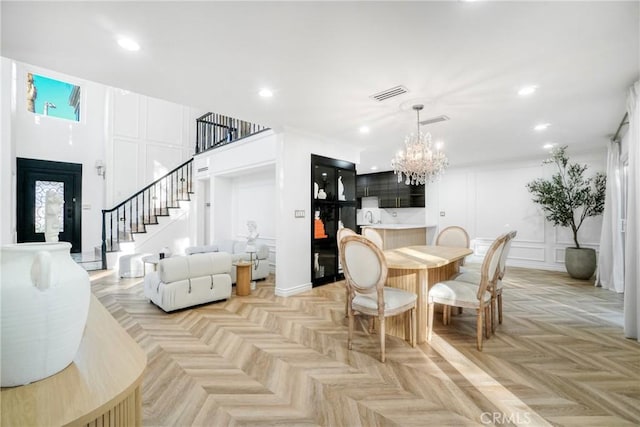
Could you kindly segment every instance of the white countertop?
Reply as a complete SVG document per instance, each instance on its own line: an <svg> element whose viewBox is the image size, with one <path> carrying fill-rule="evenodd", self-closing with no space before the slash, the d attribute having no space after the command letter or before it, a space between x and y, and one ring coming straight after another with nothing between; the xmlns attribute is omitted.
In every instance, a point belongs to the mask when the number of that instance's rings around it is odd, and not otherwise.
<svg viewBox="0 0 640 427"><path fill-rule="evenodd" d="M377 224L361 224L360 227L367 227L379 229L404 229L425 228L429 228L436 227L435 225L415 224L384 224L381 223Z"/></svg>

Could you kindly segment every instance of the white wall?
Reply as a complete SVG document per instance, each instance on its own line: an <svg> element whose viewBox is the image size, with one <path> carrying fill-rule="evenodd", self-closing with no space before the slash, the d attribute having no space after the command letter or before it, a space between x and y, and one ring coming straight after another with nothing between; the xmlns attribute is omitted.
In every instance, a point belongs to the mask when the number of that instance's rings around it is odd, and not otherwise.
<svg viewBox="0 0 640 427"><path fill-rule="evenodd" d="M524 185L538 177L548 178L555 172L554 165L543 165L541 160L458 169L452 168L445 173L440 183L433 185L427 190L427 219L437 221L440 230L451 225L460 225L467 230L472 240L473 260L480 261L494 238L511 229L517 230L518 234L512 246L508 261L510 265L553 270L564 270L564 247L574 246L570 229L555 227L546 221L540 207L532 202L532 197ZM579 233L580 245L598 250L601 225L601 217L586 219ZM587 176L591 176L599 171L605 171L605 151L572 156L569 146L570 161L588 164Z"/></svg>
<svg viewBox="0 0 640 427"><path fill-rule="evenodd" d="M15 214L16 209L15 202L16 187L15 154L15 146L12 142L11 135L13 107L12 101L14 98L12 94L15 87L15 82L12 69L14 65L11 61L2 57L0 59L0 92L2 95L0 98L0 120L1 124L0 129L0 245L15 243Z"/></svg>
<svg viewBox="0 0 640 427"><path fill-rule="evenodd" d="M278 204L276 210L276 227L278 260L276 266L276 295L287 296L307 290L311 288L311 238L310 233L312 216L310 211L311 205L311 153L356 163L360 160L358 150L336 141L327 140L317 136L286 128L283 133L279 133L276 172L276 199ZM305 218L294 218L294 210L305 210Z"/></svg>
<svg viewBox="0 0 640 427"><path fill-rule="evenodd" d="M248 232L247 223L250 219L256 222L259 235L257 242L266 244L269 248L270 255L269 260L271 270L275 272L276 242L276 207L275 164L243 175L234 177L231 182L231 215L234 219L231 231L235 240L246 240Z"/></svg>
<svg viewBox="0 0 640 427"><path fill-rule="evenodd" d="M112 206L126 199L145 186L159 178L191 157L194 151L195 143L195 111L188 107L149 97L123 90L110 88L108 93L112 99L110 106L109 134L107 139L106 160L109 172L107 176L108 186L106 205Z"/></svg>
<svg viewBox="0 0 640 427"><path fill-rule="evenodd" d="M1 77L2 98L0 105L2 148L1 152L0 191L2 202L0 229L0 243L5 244L15 242L15 171L16 157L78 163L83 165L82 196L82 252L88 252L101 243L101 210L123 200L190 157L195 145L195 118L205 112L73 77L8 59L2 58ZM31 113L26 110L26 76L28 71L81 86L81 119L80 123ZM98 176L95 167L97 159L106 163L106 180Z"/></svg>
<svg viewBox="0 0 640 427"><path fill-rule="evenodd" d="M230 239L245 240L247 235L247 220L253 220L257 222L259 237L257 241L268 245L270 250L269 262L273 271L276 257L276 207L277 203L275 175L277 136L274 131L267 131L226 146L195 156L194 168L199 188L208 189L207 199L198 202L199 213L197 221L198 229L193 239L201 244ZM201 236L204 232L209 232L209 236ZM210 207L205 206L210 201Z"/></svg>
<svg viewBox="0 0 640 427"><path fill-rule="evenodd" d="M105 136L105 87L94 83L26 64L11 61L13 70L12 76L2 76L3 81L8 78L15 81L16 90L11 97L11 103L16 106L12 111L10 123L10 142L16 156L11 158L12 168L15 168L15 157L29 158L82 164L83 171L82 180L82 247L84 251L100 244L101 213L104 191L104 180L96 174L95 161L104 157ZM81 101L80 122L76 122L32 113L26 110L26 77L29 72L64 81L81 87ZM11 226L12 241L15 238L15 219ZM14 196L12 216L15 218L15 200ZM7 191L6 183L3 183L2 192Z"/></svg>

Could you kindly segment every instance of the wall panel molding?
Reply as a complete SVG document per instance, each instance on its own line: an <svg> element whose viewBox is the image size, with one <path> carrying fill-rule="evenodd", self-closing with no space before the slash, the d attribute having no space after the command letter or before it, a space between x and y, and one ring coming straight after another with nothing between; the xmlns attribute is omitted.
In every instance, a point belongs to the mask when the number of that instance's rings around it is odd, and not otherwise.
<svg viewBox="0 0 640 427"><path fill-rule="evenodd" d="M128 138L139 139L140 137L139 115L140 109L140 96L131 92L115 89L114 93L113 136Z"/></svg>

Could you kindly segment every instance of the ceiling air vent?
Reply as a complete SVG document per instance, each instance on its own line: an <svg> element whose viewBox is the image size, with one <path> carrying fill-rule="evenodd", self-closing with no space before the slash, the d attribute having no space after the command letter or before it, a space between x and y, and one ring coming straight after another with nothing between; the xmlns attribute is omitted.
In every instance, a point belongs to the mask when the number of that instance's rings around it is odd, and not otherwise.
<svg viewBox="0 0 640 427"><path fill-rule="evenodd" d="M396 87L377 93L370 97L378 101L383 101L388 99L408 92L408 89L403 86L396 86Z"/></svg>
<svg viewBox="0 0 640 427"><path fill-rule="evenodd" d="M423 120L422 119L419 123L420 125L424 125L436 123L438 122L450 120L449 116L443 115L439 115L441 116L437 116Z"/></svg>

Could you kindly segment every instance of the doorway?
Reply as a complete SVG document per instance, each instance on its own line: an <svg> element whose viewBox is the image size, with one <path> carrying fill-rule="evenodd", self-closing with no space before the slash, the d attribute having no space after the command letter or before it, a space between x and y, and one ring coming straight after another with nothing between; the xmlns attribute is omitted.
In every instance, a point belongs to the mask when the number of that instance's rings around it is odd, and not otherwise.
<svg viewBox="0 0 640 427"><path fill-rule="evenodd" d="M60 225L59 241L65 241L72 244L71 253L81 253L81 218L82 164L49 161L33 159L17 158L17 222L17 242L44 242L45 197L48 192L53 190L63 198L64 202L59 215Z"/></svg>

